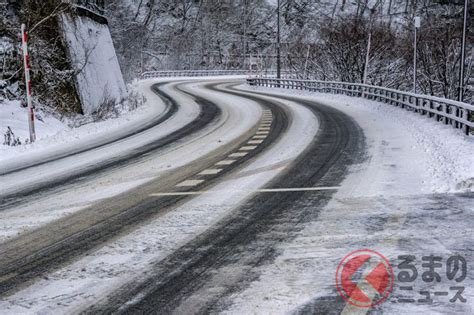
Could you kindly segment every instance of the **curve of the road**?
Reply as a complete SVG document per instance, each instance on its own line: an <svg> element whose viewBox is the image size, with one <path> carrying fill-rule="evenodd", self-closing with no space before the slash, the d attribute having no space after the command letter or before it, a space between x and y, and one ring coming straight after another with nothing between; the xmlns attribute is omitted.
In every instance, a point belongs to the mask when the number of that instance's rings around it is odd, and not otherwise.
<svg viewBox="0 0 474 315"><path fill-rule="evenodd" d="M168 119L177 111L178 107L169 96L160 89L160 86L165 85L166 82L154 84L151 89L158 95L161 97L165 105L163 111L158 111L150 117L150 119L130 129L126 129L124 133L112 134L108 137L104 138L100 138L96 141L87 143L82 146L78 146L74 148L68 148L67 151L54 152L52 154L36 159L31 160L27 162L17 163L5 163L0 170L0 176L7 175L25 170L29 168L35 167L56 161L63 158L73 156L126 139L133 136L155 127Z"/></svg>
<svg viewBox="0 0 474 315"><path fill-rule="evenodd" d="M138 131L134 130L129 134L105 143L81 149L77 152L73 152L56 157L47 162L41 163L2 174L2 181L7 183L2 189L0 196L0 210L5 209L19 203L26 198L30 198L36 194L40 194L59 186L63 186L79 179L83 180L87 176L96 175L103 171L107 171L112 167L118 167L150 152L160 149L189 135L199 130L217 118L220 113L217 106L195 96L195 101L200 107L199 112L177 129L163 135L157 132L158 136L138 146L123 144L124 141L133 141L132 137L136 138L143 136L140 134L155 132L163 122L170 119L178 111L179 105L170 95L161 89L159 85L153 85L153 89L167 105L164 113ZM104 159L90 162L91 156L100 155L99 151L108 151L111 144L127 148L127 152L113 157L108 156ZM74 165L76 160L85 161L85 166L79 167ZM23 178L22 185L18 185L18 178ZM41 174L37 181L33 174ZM89 154L85 158L79 155L85 153ZM56 173L58 169L67 171ZM8 183L13 183L9 188Z"/></svg>
<svg viewBox="0 0 474 315"><path fill-rule="evenodd" d="M152 313L158 311L163 314L186 312L191 310L195 313L215 312L224 309L225 305L219 304L223 297L242 289L257 276L250 271L255 268L272 260L275 255L275 245L291 237L309 217L317 217L317 209L323 207L331 197L333 190L315 192L295 191L281 191L271 195L257 194L203 235L190 242L165 259L154 266L154 276L134 286L128 284L113 294L104 305L92 307L91 312L134 313ZM287 97L286 100L295 101L310 109L318 118L320 124L318 133L304 153L283 173L265 187L270 189L311 187L320 186L336 187L344 178L349 166L363 158L364 150L364 135L353 119L338 110L319 104ZM244 92L233 89L225 92L246 97L269 97L269 94ZM311 207L294 210L293 206L299 202L311 198ZM229 276L228 271L232 270L232 280L222 281Z"/></svg>
<svg viewBox="0 0 474 315"><path fill-rule="evenodd" d="M82 210L33 230L0 245L0 295L12 295L58 269L78 261L85 255L118 238L131 233L146 223L176 211L199 197L200 193L224 185L229 178L236 180L271 170L271 174L262 183L260 188L270 190L270 194L246 191L238 204L218 218L211 227L187 240L163 259L157 260L146 277L116 288L89 311L116 312L155 312L168 313L190 309L204 311L219 310L226 306L219 304L222 298L243 287L255 277L251 269L275 257L275 244L293 235L308 218L317 216L317 209L323 206L332 196L335 187L343 180L349 166L363 158L365 145L363 133L353 119L338 110L313 102L290 97L280 98L267 94L238 90L234 84L215 82L193 87L189 84L179 88L180 92L195 100L202 110L192 122L173 134L134 151L125 158L112 160L80 173L82 178L100 171L111 172L119 170L123 163L135 163L142 155L153 154L160 156L162 148L181 142L181 147L186 145L185 137L193 139L201 130L200 140L218 139L219 126L229 124L219 113L237 114L225 108L239 108L244 113L251 107L259 109L253 123L228 140L218 144L203 153L190 163L185 163L153 180L113 198L98 202ZM10 206L28 194L44 192L71 182L78 174L68 176L8 195L2 201ZM306 134L299 124L304 115L317 117L317 128ZM271 160L275 152L288 157L263 167L256 167L262 159ZM223 285L219 281L227 277L225 271L236 264L240 266ZM311 191L297 189L314 187L329 188ZM169 101L177 104L181 101L167 94ZM220 291L213 291L212 286L220 283ZM301 209L295 211L294 204L302 203ZM240 106L239 102L249 102L248 107ZM310 198L312 207L303 206Z"/></svg>
<svg viewBox="0 0 474 315"><path fill-rule="evenodd" d="M41 275L100 244L124 231L130 230L134 225L146 220L160 212L165 212L185 198L181 196L171 196L157 201L146 197L152 192L168 190L191 173L198 173L211 164L225 156L249 140L250 135L244 134L241 138L222 146L218 150L207 155L199 163L176 170L166 177L131 191L127 195L100 203L56 222L33 231L22 237L3 244L1 247L0 270L2 281L0 285L0 291L5 292L28 280ZM274 124L267 138L258 149L251 152L231 165L226 166L223 173L229 172L259 153L285 130L286 122L284 111L274 111ZM206 108L203 112L209 111L214 112L215 105L202 99L198 96L193 96ZM206 183L195 187L201 188L213 183L214 179L209 177ZM201 128L208 120L200 116L198 120ZM97 172L97 168L90 173ZM260 102L265 106L265 102Z"/></svg>

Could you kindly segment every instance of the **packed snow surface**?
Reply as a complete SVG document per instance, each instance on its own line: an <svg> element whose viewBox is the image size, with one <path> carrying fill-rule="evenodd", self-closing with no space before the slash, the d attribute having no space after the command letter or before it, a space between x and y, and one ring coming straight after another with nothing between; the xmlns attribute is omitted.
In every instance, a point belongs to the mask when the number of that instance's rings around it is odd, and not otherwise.
<svg viewBox="0 0 474 315"><path fill-rule="evenodd" d="M5 309L11 312L52 312L53 310L67 313L80 311L85 305L96 302L107 293L147 271L151 267L153 262L162 259L172 251L211 227L240 203L250 196L254 190L263 186L289 165L307 146L316 134L318 129L317 119L308 109L291 102L285 102L291 110L291 123L288 131L277 143L247 166L226 177L224 181L213 187L208 193L197 197L174 210L149 222L129 235L120 238L94 252L72 265L57 271L46 280L42 280L26 289L0 302L0 309ZM173 154L161 155L155 158L161 163L170 164L189 155L186 151L192 152L194 156L201 156L210 149L231 141L257 123L262 113L260 106L254 102L238 97L203 90L191 85L186 90L195 92L220 104L224 112L223 124L219 128L221 132L210 133L189 145L176 150ZM294 150L286 150L290 145ZM61 301L59 305L51 301ZM207 146L202 146L207 141Z"/></svg>
<svg viewBox="0 0 474 315"><path fill-rule="evenodd" d="M447 255L458 251L472 262L472 255L466 249L472 248L473 220L472 201L454 193L473 191L472 183L474 176L474 141L457 130L421 116L389 105L357 98L283 90L245 87L241 89L284 95L294 94L340 110L354 118L364 131L367 145L366 160L353 166L332 199L323 209L318 209L317 219L305 223L294 239L278 244L276 251L279 255L270 263L256 267L260 277L241 292L237 292L226 298L227 312L232 314L253 313L281 314L294 312L308 306L317 311L319 302L334 295L334 274L339 260L352 250L368 247L380 251L391 260L402 254L426 255L433 254ZM149 222L128 235L121 237L26 288L0 301L0 308L12 312L30 313L79 312L86 306L96 302L113 289L140 275L152 265L210 227L248 197L248 192L240 190L243 186L249 190L261 187L275 176L308 145L317 132L317 119L309 110L298 104L280 100L292 113L291 125L288 132L276 144L245 167L226 177L207 194L200 195L169 213ZM258 105L250 101L204 90L199 83L185 88L222 104L227 121L219 132L204 131L195 142L185 143L158 156L151 156L144 161L90 187L101 187L106 181L119 182L127 179L141 183L153 176L158 177L168 166L176 167L219 146L218 141L232 141L231 131L235 136L253 124L261 113ZM472 313L473 292L468 290L464 296L469 300L467 304L402 305L390 302L384 304L382 310L388 313ZM55 205L59 216L80 209L63 203L72 199L65 197ZM4 216L13 225L38 211L30 207L17 218L13 212ZM43 224L49 220L47 200L39 201L37 207L43 208L36 218ZM302 200L295 207L312 207L311 198ZM122 192L136 183L129 183L115 190ZM191 102L187 96L183 95L178 100L185 103ZM465 281L466 289L473 286L472 278ZM4 230L4 237L15 234ZM96 192L103 197L108 192ZM396 291L392 301L396 301Z"/></svg>
<svg viewBox="0 0 474 315"><path fill-rule="evenodd" d="M0 152L1 170L6 170L27 164L40 162L55 156L74 152L86 147L110 141L118 137L126 135L141 127L163 113L166 107L158 96L150 90L151 85L161 81L153 80L153 82L147 81L142 81L133 88L145 98L145 103L132 111L123 112L119 117L85 124L74 128L69 128L66 123L61 122L51 116L35 111L36 121L36 131L37 141L31 144L12 147L0 145ZM22 141L28 137L28 123L26 109L20 108L19 101L0 103L0 123L2 134L6 131L6 126L10 125L14 133L19 135Z"/></svg>
<svg viewBox="0 0 474 315"><path fill-rule="evenodd" d="M369 147L366 162L352 167L353 175L348 177L343 188L348 195L355 196L399 195L404 194L461 192L474 191L474 137L464 135L460 129L455 129L450 126L439 123L430 118L390 105L354 97L272 88L262 88L246 87L246 89L278 95L293 95L341 110L356 120L363 130Z"/></svg>
<svg viewBox="0 0 474 315"><path fill-rule="evenodd" d="M221 303L231 305L224 313L229 314L287 314L311 311L331 310L332 297L338 296L335 290L335 271L342 258L352 251L367 248L378 251L389 259L396 271L397 255L414 255L417 260L416 266L421 274L421 257L433 254L442 257L444 264L451 255L459 254L472 264L474 206L471 198L456 194L460 192L473 192L474 167L474 140L457 130L416 114L389 105L352 97L270 88L245 87L250 90L280 95L294 95L336 108L352 116L363 129L368 147L367 157L364 162L354 166L329 203L322 209L313 209L319 212L316 219L307 222L294 239L280 244L275 250L280 254L273 262L255 268L260 277L242 292L234 294ZM450 303L447 298L441 299L433 297L435 303L397 303L399 296L407 296L406 291L397 290L397 282L389 300L377 308L385 314L446 314L450 313L473 314L474 293L470 289L474 284L472 277L461 284L467 288L464 293L467 303ZM443 278L441 283L425 283L418 276L409 298L422 299L421 291L449 291L449 287L456 284ZM367 310L345 304L343 314L366 314ZM295 207L312 207L311 200L302 199ZM449 299L454 295L451 290Z"/></svg>

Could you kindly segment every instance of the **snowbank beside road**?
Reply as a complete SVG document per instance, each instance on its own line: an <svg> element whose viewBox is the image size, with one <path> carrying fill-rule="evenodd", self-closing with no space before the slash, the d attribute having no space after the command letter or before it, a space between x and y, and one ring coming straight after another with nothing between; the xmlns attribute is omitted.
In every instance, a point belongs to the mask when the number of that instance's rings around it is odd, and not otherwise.
<svg viewBox="0 0 474 315"><path fill-rule="evenodd" d="M465 136L460 131L449 126L438 123L423 116L390 105L368 100L340 95L335 95L282 89L245 87L247 89L279 95L293 95L319 102L323 105L334 107L353 117L362 128L367 139L368 149L367 159L363 164L352 166L352 174L344 181L342 189L349 196L406 195L429 193L464 192L474 190L474 137Z"/></svg>
<svg viewBox="0 0 474 315"><path fill-rule="evenodd" d="M9 170L47 160L55 156L71 153L112 141L131 133L149 123L164 113L166 106L162 101L151 89L152 85L162 82L191 81L196 81L220 79L244 79L246 76L210 76L205 78L195 77L157 78L142 80L136 83L134 89L146 99L144 105L130 112L124 113L118 118L86 124L76 128L69 128L64 122L61 127L57 121L48 121L47 125L51 127L46 129L37 122L37 141L33 144L11 147L0 145L0 174ZM28 124L26 115L17 114L17 128L12 128L14 133L21 135L22 144L28 136ZM9 107L4 111L3 102L0 106L1 115L0 120L0 132L5 133L9 117Z"/></svg>
<svg viewBox="0 0 474 315"><path fill-rule="evenodd" d="M146 98L145 104L132 111L123 114L118 118L86 124L76 128L67 128L65 124L61 126L57 123L47 122L51 127L46 134L42 132L46 129L41 127L41 122L37 123L38 127L37 134L38 139L35 143L16 147L0 146L0 162L2 162L0 172L4 172L12 169L50 159L52 157L73 153L85 148L109 142L129 134L147 124L162 114L165 110L166 106L156 94L151 89L152 85L161 82L156 80L146 80L138 82L135 89ZM28 133L26 114L23 119L18 119L19 132ZM4 125L8 122L8 112L4 112L3 108L1 107L2 113L0 125L3 133Z"/></svg>
<svg viewBox="0 0 474 315"><path fill-rule="evenodd" d="M7 131L8 127L10 127L15 137L19 139L23 145L25 144L29 138L28 116L28 112L27 108L23 108L20 101L6 101L0 103L0 131L3 136ZM69 130L66 124L46 113L38 112L36 114L36 121L35 126L39 141L45 138L52 136L60 132ZM15 148L4 146L0 146L0 161L8 157L10 152L14 153L20 151L20 147Z"/></svg>

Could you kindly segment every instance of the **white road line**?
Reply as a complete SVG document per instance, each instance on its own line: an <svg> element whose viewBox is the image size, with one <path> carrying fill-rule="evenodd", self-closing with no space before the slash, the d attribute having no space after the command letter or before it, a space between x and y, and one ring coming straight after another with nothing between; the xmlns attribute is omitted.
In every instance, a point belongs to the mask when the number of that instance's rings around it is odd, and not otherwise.
<svg viewBox="0 0 474 315"><path fill-rule="evenodd" d="M239 151L250 151L255 149L256 148L258 147L256 146L244 146L240 148Z"/></svg>
<svg viewBox="0 0 474 315"><path fill-rule="evenodd" d="M228 157L232 158L237 157L242 157L248 154L248 152L239 152L237 153L233 153L228 156Z"/></svg>
<svg viewBox="0 0 474 315"><path fill-rule="evenodd" d="M192 187L197 185L205 181L203 180L186 180L176 185L176 187Z"/></svg>
<svg viewBox="0 0 474 315"><path fill-rule="evenodd" d="M267 193L276 192L292 192L311 191L316 191L333 190L337 190L341 187L335 186L326 186L324 187L307 187L287 188L276 188L262 189L258 189L257 192L269 192Z"/></svg>
<svg viewBox="0 0 474 315"><path fill-rule="evenodd" d="M252 138L253 139L264 139L268 136L264 135L257 135Z"/></svg>
<svg viewBox="0 0 474 315"><path fill-rule="evenodd" d="M270 127L271 125L271 123L264 123L260 124L260 127Z"/></svg>
<svg viewBox="0 0 474 315"><path fill-rule="evenodd" d="M335 187L311 187L289 188L281 188L249 190L227 190L205 191L181 192L173 192L153 193L148 196L173 196L190 195L213 194L220 194L228 192L237 192L260 193L267 193L290 192L294 192L309 191L307 192L316 191L320 191L337 190L341 187L333 186Z"/></svg>
<svg viewBox="0 0 474 315"><path fill-rule="evenodd" d="M247 142L249 143L247 144L260 144L264 141L262 140L252 140Z"/></svg>
<svg viewBox="0 0 474 315"><path fill-rule="evenodd" d="M214 165L220 166L218 165L229 165L235 162L237 160L223 160L218 162Z"/></svg>
<svg viewBox="0 0 474 315"><path fill-rule="evenodd" d="M270 130L270 127L261 127L257 130L262 131L266 131Z"/></svg>
<svg viewBox="0 0 474 315"><path fill-rule="evenodd" d="M267 131L259 131L255 134L258 135L267 135L270 133Z"/></svg>
<svg viewBox="0 0 474 315"><path fill-rule="evenodd" d="M203 171L198 174L199 175L213 175L217 174L223 170L221 169L207 169Z"/></svg>
<svg viewBox="0 0 474 315"><path fill-rule="evenodd" d="M198 191L199 192L173 192L157 193L153 193L148 196L154 197L165 196L178 196L195 195L200 195L203 193Z"/></svg>

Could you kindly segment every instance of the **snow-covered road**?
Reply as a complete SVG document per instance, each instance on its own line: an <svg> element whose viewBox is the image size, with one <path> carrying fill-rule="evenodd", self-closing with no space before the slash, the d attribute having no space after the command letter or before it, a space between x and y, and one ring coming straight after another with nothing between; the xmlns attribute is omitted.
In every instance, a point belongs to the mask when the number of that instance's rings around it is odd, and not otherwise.
<svg viewBox="0 0 474 315"><path fill-rule="evenodd" d="M3 175L0 194L5 202L0 213L0 285L1 291L0 310L6 313L74 313L82 311L188 313L209 312L250 313L335 312L355 313L368 310L355 308L340 298L335 287L335 273L339 261L352 250L368 248L384 253L396 271L398 255L415 255L420 262L423 255L441 255L444 262L455 253L463 256L470 267L474 262L472 237L474 164L472 139L412 114L383 104L347 97L250 88L237 79L181 80L159 86L165 102L150 90L156 81L143 82L150 113L130 120L125 130L106 132L92 145L84 138L69 146L74 147L72 156L52 146L58 157L50 162ZM451 303L445 298L433 303L400 304L400 283L396 282L392 297L376 309L384 313L437 312L473 313L473 277L471 272L464 281L466 303ZM417 280L413 295L421 290L441 290L454 285L445 279L435 286ZM149 128L140 128L167 113L166 96L177 108L165 118ZM46 146L28 160L23 155L21 162L32 165L48 151ZM5 169L15 169L15 161L11 158Z"/></svg>

